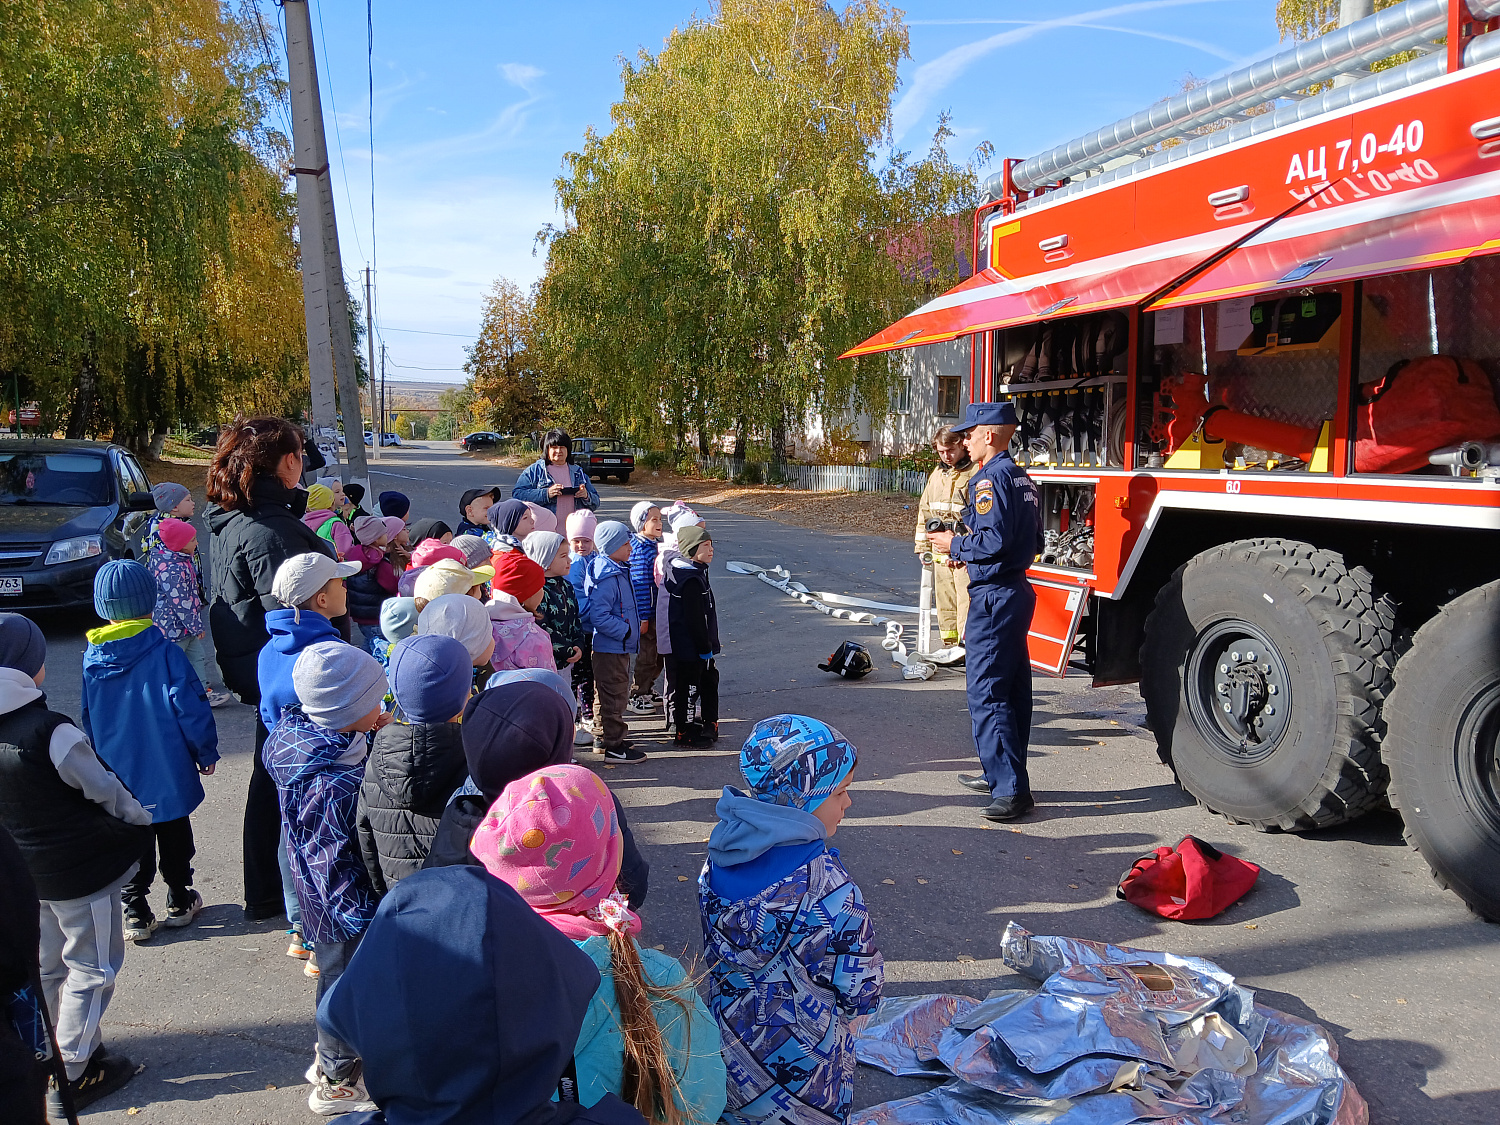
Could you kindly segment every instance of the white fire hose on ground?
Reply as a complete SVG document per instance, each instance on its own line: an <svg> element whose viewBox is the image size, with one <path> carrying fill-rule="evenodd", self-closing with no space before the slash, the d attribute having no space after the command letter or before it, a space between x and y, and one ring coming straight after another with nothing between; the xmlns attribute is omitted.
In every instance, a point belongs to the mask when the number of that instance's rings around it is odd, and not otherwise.
<svg viewBox="0 0 1500 1125"><path fill-rule="evenodd" d="M748 563L732 561L725 566L730 573L752 575L802 603L831 616L856 623L884 626L886 634L880 645L892 653L893 661L903 667L903 678L926 681L934 676L938 665L953 665L964 658L964 649L956 645L933 652L926 651L930 638L931 623L932 579L930 567L924 567L919 607L906 606L811 590L802 583L793 581L789 571L779 565L769 569ZM874 610L903 615L918 614L917 652L910 651L904 637L906 627L898 621L864 610Z"/></svg>

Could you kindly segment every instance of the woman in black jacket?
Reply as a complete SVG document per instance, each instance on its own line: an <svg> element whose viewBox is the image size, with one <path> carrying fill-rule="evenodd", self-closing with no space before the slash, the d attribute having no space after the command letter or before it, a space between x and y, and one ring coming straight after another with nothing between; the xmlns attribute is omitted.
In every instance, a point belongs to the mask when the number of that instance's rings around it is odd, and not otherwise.
<svg viewBox="0 0 1500 1125"><path fill-rule="evenodd" d="M308 493L298 488L303 470L304 435L296 425L282 418L258 417L239 420L222 433L209 472L207 521L212 534L211 561L214 594L208 617L225 686L253 707L260 699L257 670L259 652L269 639L264 617L269 610L281 608L270 593L280 563L295 555L314 551L332 555L331 545L302 523ZM257 715L256 744L243 828L243 860L246 920L260 921L283 914L284 902L279 864L280 815L276 788L260 757L268 732Z"/></svg>

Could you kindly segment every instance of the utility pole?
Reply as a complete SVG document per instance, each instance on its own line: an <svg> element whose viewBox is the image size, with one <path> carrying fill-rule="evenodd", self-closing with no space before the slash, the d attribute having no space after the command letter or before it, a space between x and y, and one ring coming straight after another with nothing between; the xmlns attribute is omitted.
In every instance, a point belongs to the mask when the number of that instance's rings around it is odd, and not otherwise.
<svg viewBox="0 0 1500 1125"><path fill-rule="evenodd" d="M388 348L382 343L381 350L380 389L380 402L381 414L384 418L388 410L386 380L386 366L388 354Z"/></svg>
<svg viewBox="0 0 1500 1125"><path fill-rule="evenodd" d="M375 341L373 331L373 306L372 267L365 267L365 307L367 340L368 368L374 437L373 448L373 456L376 461L383 459L382 438L384 430L385 416L381 409L377 388L374 358Z"/></svg>
<svg viewBox="0 0 1500 1125"><path fill-rule="evenodd" d="M284 0L286 35L298 205L298 222L309 360L314 439L330 465L340 464L337 445L338 415L342 407L347 458L341 472L345 484L353 480L369 485L360 421L362 416L336 223L322 111L307 0Z"/></svg>
<svg viewBox="0 0 1500 1125"><path fill-rule="evenodd" d="M1339 28L1346 27L1352 23L1370 16L1374 14L1374 0L1340 0L1338 24ZM1367 75L1368 67L1363 72L1342 74L1335 76L1333 83L1336 87L1348 85Z"/></svg>

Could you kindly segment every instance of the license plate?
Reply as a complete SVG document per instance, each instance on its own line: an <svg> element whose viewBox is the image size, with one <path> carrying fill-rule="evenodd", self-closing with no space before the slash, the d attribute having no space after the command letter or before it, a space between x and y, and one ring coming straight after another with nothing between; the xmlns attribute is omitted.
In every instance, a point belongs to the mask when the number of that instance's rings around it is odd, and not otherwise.
<svg viewBox="0 0 1500 1125"><path fill-rule="evenodd" d="M604 464L621 464L621 459L617 458L604 458L603 461Z"/></svg>
<svg viewBox="0 0 1500 1125"><path fill-rule="evenodd" d="M0 595L19 595L23 593L23 581L21 577L15 576L9 577L0 577Z"/></svg>

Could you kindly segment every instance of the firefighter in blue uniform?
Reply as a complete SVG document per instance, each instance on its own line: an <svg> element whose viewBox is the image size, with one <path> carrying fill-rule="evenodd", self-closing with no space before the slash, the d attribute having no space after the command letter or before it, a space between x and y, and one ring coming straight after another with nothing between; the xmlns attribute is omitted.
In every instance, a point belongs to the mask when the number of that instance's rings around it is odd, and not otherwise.
<svg viewBox="0 0 1500 1125"><path fill-rule="evenodd" d="M965 635L967 696L976 746L984 772L982 776L959 775L962 785L992 797L982 816L1002 822L1019 818L1033 807L1026 761L1032 710L1031 668L1026 641L1036 598L1025 573L1042 547L1039 495L1033 480L1011 459L1007 449L1018 422L1012 403L970 403L962 425L951 427L962 434L971 459L981 467L969 481L962 534L929 533L930 545L967 565L970 599Z"/></svg>

